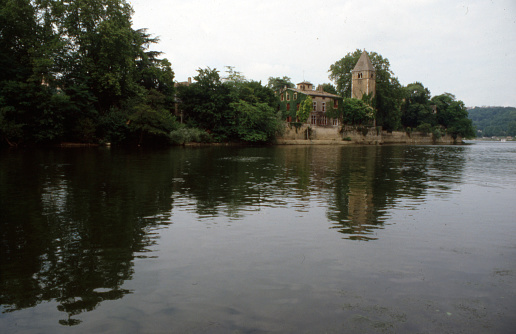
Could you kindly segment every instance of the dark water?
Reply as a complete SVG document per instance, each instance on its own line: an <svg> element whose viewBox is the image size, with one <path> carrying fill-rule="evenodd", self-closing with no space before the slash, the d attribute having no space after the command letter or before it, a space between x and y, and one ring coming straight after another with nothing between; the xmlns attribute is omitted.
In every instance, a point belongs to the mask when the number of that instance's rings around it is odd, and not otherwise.
<svg viewBox="0 0 516 334"><path fill-rule="evenodd" d="M240 148L217 147L128 152L117 149L72 149L0 151L0 332L5 333L426 333L513 333L516 327L516 143L476 143L468 146L300 147Z"/></svg>

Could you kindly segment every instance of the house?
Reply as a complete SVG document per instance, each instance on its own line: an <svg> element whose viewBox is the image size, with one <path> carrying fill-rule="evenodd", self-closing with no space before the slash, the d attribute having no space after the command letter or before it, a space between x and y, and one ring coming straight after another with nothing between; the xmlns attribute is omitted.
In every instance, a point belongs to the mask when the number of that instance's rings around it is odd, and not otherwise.
<svg viewBox="0 0 516 334"><path fill-rule="evenodd" d="M340 124L338 119L332 119L326 116L326 112L334 109L338 109L342 101L341 97L337 95L324 92L322 87L320 84L315 90L312 83L306 81L298 83L296 88L290 88L286 87L277 92L280 100L280 108L287 122L297 122L298 120L296 114L299 109L301 104L308 96L312 98L312 111L307 122L312 125L325 126L336 126Z"/></svg>

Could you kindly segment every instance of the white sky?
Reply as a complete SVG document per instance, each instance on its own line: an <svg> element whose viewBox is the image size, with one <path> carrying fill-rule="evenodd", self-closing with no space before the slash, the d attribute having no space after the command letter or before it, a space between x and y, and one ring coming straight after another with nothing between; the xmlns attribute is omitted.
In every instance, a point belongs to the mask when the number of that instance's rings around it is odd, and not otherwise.
<svg viewBox="0 0 516 334"><path fill-rule="evenodd" d="M329 82L328 69L332 64L357 48L377 52L390 61L391 68L403 86L419 80L435 96L449 91L468 106L516 106L516 0L471 0L465 1L443 0L329 0L317 1L263 0L257 1L235 0L128 0L135 11L133 18L133 28L148 28L148 32L161 39L153 50L162 51L172 64L176 81L184 81L196 75L197 68L217 68L223 76L226 65L233 66L248 78L266 83L269 77L288 76L296 83L306 80L316 85Z"/></svg>

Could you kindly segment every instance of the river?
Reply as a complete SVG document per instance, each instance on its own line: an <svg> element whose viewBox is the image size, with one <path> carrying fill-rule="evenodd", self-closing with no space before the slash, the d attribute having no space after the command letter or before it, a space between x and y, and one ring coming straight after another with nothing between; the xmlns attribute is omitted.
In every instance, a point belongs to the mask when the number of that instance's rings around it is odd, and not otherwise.
<svg viewBox="0 0 516 334"><path fill-rule="evenodd" d="M474 142L458 146L309 146L172 148L163 150L127 150L116 148L24 149L0 151L0 333L422 333L510 333L516 325L516 143Z"/></svg>

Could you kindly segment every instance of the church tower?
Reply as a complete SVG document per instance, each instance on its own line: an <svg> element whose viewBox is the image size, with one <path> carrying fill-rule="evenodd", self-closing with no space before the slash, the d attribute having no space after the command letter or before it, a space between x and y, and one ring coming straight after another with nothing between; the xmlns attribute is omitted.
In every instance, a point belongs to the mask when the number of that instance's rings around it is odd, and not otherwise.
<svg viewBox="0 0 516 334"><path fill-rule="evenodd" d="M376 93L376 75L375 70L366 51L364 50L359 59L356 65L352 71L352 90L351 97L354 98L361 99L365 93L366 95L373 94L370 96L374 97Z"/></svg>

